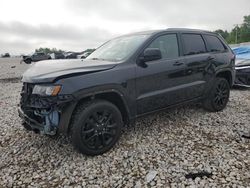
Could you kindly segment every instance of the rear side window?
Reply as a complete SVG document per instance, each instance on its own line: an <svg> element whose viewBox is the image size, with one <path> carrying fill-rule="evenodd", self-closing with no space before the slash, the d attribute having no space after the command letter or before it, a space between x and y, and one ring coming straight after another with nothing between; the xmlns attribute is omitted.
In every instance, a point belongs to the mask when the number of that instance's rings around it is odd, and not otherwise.
<svg viewBox="0 0 250 188"><path fill-rule="evenodd" d="M204 41L201 35L197 34L182 34L183 43L184 47L184 55L190 55L204 53L206 52L206 49Z"/></svg>
<svg viewBox="0 0 250 188"><path fill-rule="evenodd" d="M218 37L210 35L204 35L208 44L208 50L211 52L216 52L225 51L226 48L225 47Z"/></svg>
<svg viewBox="0 0 250 188"><path fill-rule="evenodd" d="M162 54L162 58L177 58L179 55L179 51L177 38L176 34L168 34L160 36L153 41L149 46L148 48L156 48L160 49L160 50Z"/></svg>

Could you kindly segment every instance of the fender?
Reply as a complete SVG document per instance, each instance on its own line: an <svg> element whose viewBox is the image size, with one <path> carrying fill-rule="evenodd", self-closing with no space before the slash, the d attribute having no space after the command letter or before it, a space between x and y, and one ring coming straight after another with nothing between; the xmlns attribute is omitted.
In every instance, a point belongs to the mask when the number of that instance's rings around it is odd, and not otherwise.
<svg viewBox="0 0 250 188"><path fill-rule="evenodd" d="M209 92L213 86L213 83L218 74L225 72L230 72L232 84L231 82L231 88L234 82L235 75L234 70L233 70L230 68L226 67L226 68L224 67L222 68L217 68L213 74L213 75L209 81L208 80L207 86L204 92L203 98L206 98L208 96Z"/></svg>
<svg viewBox="0 0 250 188"><path fill-rule="evenodd" d="M132 115L130 109L135 109L135 107L133 108L129 108L129 101L128 96L124 94L121 90L118 85L114 86L115 85L111 85L107 86L102 86L91 88L81 90L73 94L73 96L74 100L66 104L62 107L62 112L59 124L59 132L64 134L68 134L69 133L70 123L71 118L73 113L80 101L84 100L85 99L90 100L96 98L97 95L109 93L115 93L120 96L121 99L125 108L126 112L127 113L129 122L133 122L135 115L136 114ZM132 103L130 104L134 104L136 103ZM132 112L132 113L136 113L134 112L136 111Z"/></svg>
<svg viewBox="0 0 250 188"><path fill-rule="evenodd" d="M220 68L216 70L215 75L216 76L221 73L224 72L230 72L231 78L231 87L233 85L235 78L235 69L229 68Z"/></svg>
<svg viewBox="0 0 250 188"><path fill-rule="evenodd" d="M105 85L94 87L89 88L80 90L74 93L73 96L77 99L75 100L79 101L85 98L95 98L96 95L100 94L111 93L115 93L119 95L126 109L127 113L129 117L135 116L136 115L132 115L136 112L132 112L128 109L135 109L136 106L134 102L133 101L133 97L129 96L126 92L126 88L122 87L121 85L115 84L108 84L110 85Z"/></svg>

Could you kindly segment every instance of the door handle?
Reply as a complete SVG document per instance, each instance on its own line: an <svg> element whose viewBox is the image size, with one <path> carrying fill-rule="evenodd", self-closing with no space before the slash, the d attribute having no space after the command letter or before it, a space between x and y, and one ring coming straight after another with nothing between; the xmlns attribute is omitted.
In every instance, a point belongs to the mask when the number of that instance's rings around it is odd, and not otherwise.
<svg viewBox="0 0 250 188"><path fill-rule="evenodd" d="M182 62L178 62L178 61L173 64L175 66L179 66L185 64Z"/></svg>

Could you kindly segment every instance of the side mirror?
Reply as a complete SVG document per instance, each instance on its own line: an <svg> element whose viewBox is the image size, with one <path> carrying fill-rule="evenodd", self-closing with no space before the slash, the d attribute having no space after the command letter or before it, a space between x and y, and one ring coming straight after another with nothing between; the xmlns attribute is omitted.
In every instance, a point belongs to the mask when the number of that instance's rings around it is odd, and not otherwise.
<svg viewBox="0 0 250 188"><path fill-rule="evenodd" d="M148 48L146 49L145 49L142 57L142 61L145 62L156 60L161 59L162 57L162 55L160 49L156 48Z"/></svg>

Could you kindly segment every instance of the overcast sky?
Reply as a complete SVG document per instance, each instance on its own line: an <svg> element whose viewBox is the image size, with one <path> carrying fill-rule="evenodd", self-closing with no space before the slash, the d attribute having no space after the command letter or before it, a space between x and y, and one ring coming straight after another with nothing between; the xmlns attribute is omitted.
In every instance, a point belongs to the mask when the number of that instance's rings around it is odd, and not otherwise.
<svg viewBox="0 0 250 188"><path fill-rule="evenodd" d="M55 47L59 49L81 51L87 48L95 48L111 38L119 35L142 30L161 29L172 27L183 27L213 30L220 28L230 30L234 24L241 23L244 15L250 15L250 0L167 0L0 0L0 53L10 52L12 54L29 53L33 52L35 48L44 47Z"/></svg>

